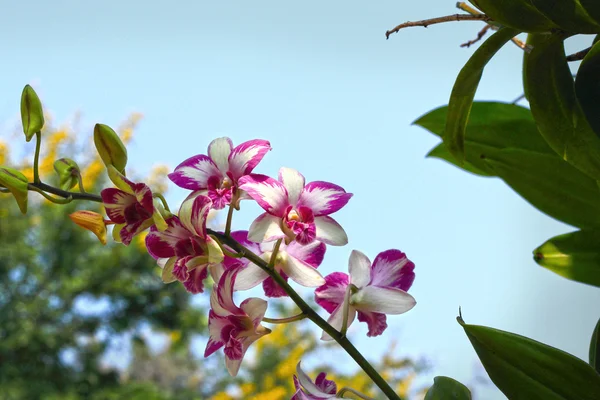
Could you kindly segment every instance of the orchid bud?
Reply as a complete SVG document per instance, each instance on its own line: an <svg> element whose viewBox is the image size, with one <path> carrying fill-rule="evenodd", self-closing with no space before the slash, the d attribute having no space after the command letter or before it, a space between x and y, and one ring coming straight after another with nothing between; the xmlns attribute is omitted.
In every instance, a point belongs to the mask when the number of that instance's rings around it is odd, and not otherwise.
<svg viewBox="0 0 600 400"><path fill-rule="evenodd" d="M98 153L106 166L112 165L119 172L123 175L127 162L127 151L123 143L115 131L107 125L101 124L96 124L94 128L94 142Z"/></svg>
<svg viewBox="0 0 600 400"><path fill-rule="evenodd" d="M10 191L14 197L23 215L27 212L28 194L28 178L20 172L12 168L6 167L0 167L0 186L4 187Z"/></svg>
<svg viewBox="0 0 600 400"><path fill-rule="evenodd" d="M59 177L60 181L60 188L63 190L69 190L76 186L78 182L78 177L80 173L80 170L76 162L70 159L66 158L62 158L54 161L54 168Z"/></svg>
<svg viewBox="0 0 600 400"><path fill-rule="evenodd" d="M106 223L102 215L98 213L91 211L85 210L81 210L73 213L69 215L72 221L83 228L88 230L95 234L103 245L106 245L107 241L107 234Z"/></svg>
<svg viewBox="0 0 600 400"><path fill-rule="evenodd" d="M44 125L44 116L41 102L35 91L30 85L26 85L23 89L20 106L23 129L27 142L29 142L36 133L41 131Z"/></svg>

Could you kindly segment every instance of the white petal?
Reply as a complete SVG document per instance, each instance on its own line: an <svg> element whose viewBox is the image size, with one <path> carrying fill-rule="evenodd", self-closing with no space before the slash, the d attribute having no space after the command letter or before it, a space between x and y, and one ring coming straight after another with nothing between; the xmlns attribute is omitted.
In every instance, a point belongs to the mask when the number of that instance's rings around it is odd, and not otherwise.
<svg viewBox="0 0 600 400"><path fill-rule="evenodd" d="M368 286L363 288L351 296L351 302L357 309L366 311L383 313L388 314L401 314L407 312L415 306L416 302L412 295L400 289L390 288L383 288L372 286Z"/></svg>
<svg viewBox="0 0 600 400"><path fill-rule="evenodd" d="M256 217L249 229L248 236L249 240L259 243L266 241L273 241L286 236L281 229L281 218L263 212L257 219Z"/></svg>
<svg viewBox="0 0 600 400"><path fill-rule="evenodd" d="M363 253L357 250L353 250L350 256L349 261L349 272L351 280L351 283L355 285L359 288L367 286L370 281L371 267L371 263L368 257Z"/></svg>
<svg viewBox="0 0 600 400"><path fill-rule="evenodd" d="M316 239L324 243L336 246L342 246L348 244L348 238L344 230L333 218L326 216L321 216L319 217L315 217L314 221L316 229Z"/></svg>
<svg viewBox="0 0 600 400"><path fill-rule="evenodd" d="M309 395L316 396L320 398L332 398L336 397L330 394L323 392L301 368L301 362L298 362L296 369L297 374L297 378L300 384L306 391Z"/></svg>
<svg viewBox="0 0 600 400"><path fill-rule="evenodd" d="M288 194L289 203L294 206L296 205L305 185L305 180L304 176L297 171L297 170L285 167L281 167L279 173L279 179L283 184L287 190Z"/></svg>
<svg viewBox="0 0 600 400"><path fill-rule="evenodd" d="M259 267L253 263L249 263L246 267L240 269L236 277L234 291L247 290L256 286L265 280L269 275Z"/></svg>
<svg viewBox="0 0 600 400"><path fill-rule="evenodd" d="M343 321L343 313L344 303L341 303L334 311L330 316L327 322L338 331L340 331L342 327ZM356 309L349 304L348 309L347 327L349 327L354 320L356 316ZM321 340L328 341L333 339L330 335L323 331L321 338Z"/></svg>
<svg viewBox="0 0 600 400"><path fill-rule="evenodd" d="M230 375L233 377L237 376L242 360L243 359L236 360L232 360L227 357L225 357L226 367Z"/></svg>
<svg viewBox="0 0 600 400"><path fill-rule="evenodd" d="M240 307L248 316L254 323L262 321L266 311L268 303L264 300L259 298L250 298L241 303Z"/></svg>
<svg viewBox="0 0 600 400"><path fill-rule="evenodd" d="M217 166L222 173L224 177L229 168L229 164L228 159L233 147L230 139L226 137L214 139L209 145L208 148L208 155Z"/></svg>
<svg viewBox="0 0 600 400"><path fill-rule="evenodd" d="M325 284L325 280L319 272L313 267L287 254L287 256L285 261L282 266L283 271L294 281L299 284L306 287L318 287Z"/></svg>

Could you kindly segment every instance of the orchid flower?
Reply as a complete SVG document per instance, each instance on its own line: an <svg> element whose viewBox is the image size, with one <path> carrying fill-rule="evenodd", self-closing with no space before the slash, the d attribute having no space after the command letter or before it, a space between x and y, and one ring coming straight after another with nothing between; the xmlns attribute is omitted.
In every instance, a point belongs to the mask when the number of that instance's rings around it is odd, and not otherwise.
<svg viewBox="0 0 600 400"><path fill-rule="evenodd" d="M301 368L301 362L298 362L296 370L298 374L293 376L294 385L296 390L291 400L320 400L336 398L337 387L336 383L330 380L326 379L326 372L320 372L314 382L310 378Z"/></svg>
<svg viewBox="0 0 600 400"><path fill-rule="evenodd" d="M157 207L155 207L152 193L149 187L143 183L134 183L118 172L111 166L108 167L109 176L117 188L108 188L101 191L101 196L107 215L111 221L115 223L113 236L124 244L129 245L134 236L140 233L151 226L157 224L158 229L165 229L166 225L164 220Z"/></svg>
<svg viewBox="0 0 600 400"><path fill-rule="evenodd" d="M163 280L168 283L179 279L188 291L195 294L203 292L203 281L208 276L209 269L214 280L218 281L222 271L220 267L223 257L223 253L218 243L206 233L206 220L213 202L206 196L198 195L185 201L180 208L179 215L166 219L167 229L161 232L153 226L146 239L146 246L151 256L158 260L163 260L158 264L163 266Z"/></svg>
<svg viewBox="0 0 600 400"><path fill-rule="evenodd" d="M251 172L271 148L268 141L256 139L242 143L234 148L229 138L224 137L213 140L208 147L208 155L201 154L189 158L176 167L173 173L168 175L169 179L179 186L207 196L213 201L212 205L213 209L222 209L230 203L236 204L240 197L236 192L239 179Z"/></svg>
<svg viewBox="0 0 600 400"><path fill-rule="evenodd" d="M260 324L267 308L267 301L257 298L249 298L243 301L238 308L233 301L233 290L238 269L234 268L225 271L211 293L210 301L211 307L208 324L209 338L205 352L203 357L208 357L220 348L224 347L226 366L231 376L236 376L240 367L243 358L247 350L252 343L272 331Z"/></svg>
<svg viewBox="0 0 600 400"><path fill-rule="evenodd" d="M296 170L284 167L279 170L279 181L264 175L253 174L242 177L239 181L239 187L248 193L266 212L260 215L252 224L249 230L249 239L256 242L272 241L284 237L288 243L295 240L302 244L308 244L315 240L332 245L345 245L348 241L347 235L341 226L329 215L337 211L347 204L352 195L339 186L328 182L316 181L305 184L305 178Z"/></svg>
<svg viewBox="0 0 600 400"><path fill-rule="evenodd" d="M379 336L387 327L386 314L401 314L413 308L416 303L415 299L407 292L414 280L414 264L401 251L392 249L379 253L372 265L366 255L356 250L352 251L349 260L349 276L341 272L335 272L325 277L326 283L315 290L315 301L332 315L327 322L336 329L341 330L344 320L344 310L347 310L346 323L348 328L358 313L359 322L366 322L368 326L367 336ZM322 340L331 340L330 336L323 331Z"/></svg>
<svg viewBox="0 0 600 400"><path fill-rule="evenodd" d="M293 241L288 245L281 243L276 256L274 266L275 270L287 281L288 277L300 285L307 287L317 287L323 285L325 281L321 274L315 269L323 262L326 246L322 243L315 241L305 246ZM269 297L278 297L287 296L284 290L262 269L247 259L236 259L225 256L224 264L226 269L239 265L243 266L238 273L236 280L235 290L246 290L256 286L262 282L265 295ZM264 242L260 244L248 240L248 231L237 231L231 233L231 237L260 257L268 263L271 259L274 249L274 242Z"/></svg>

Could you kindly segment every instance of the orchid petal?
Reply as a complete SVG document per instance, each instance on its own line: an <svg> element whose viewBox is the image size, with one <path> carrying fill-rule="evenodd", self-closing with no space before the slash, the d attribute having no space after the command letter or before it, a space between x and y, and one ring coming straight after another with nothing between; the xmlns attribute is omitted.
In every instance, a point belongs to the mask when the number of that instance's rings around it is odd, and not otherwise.
<svg viewBox="0 0 600 400"><path fill-rule="evenodd" d="M184 201L179 210L179 219L186 228L197 235L202 238L206 238L206 221L208 213L212 206L212 201L206 196L199 195L188 200Z"/></svg>
<svg viewBox="0 0 600 400"><path fill-rule="evenodd" d="M316 227L316 240L332 245L337 246L342 246L348 244L348 238L344 230L333 218L326 216L321 216L319 217L315 217L314 223Z"/></svg>
<svg viewBox="0 0 600 400"><path fill-rule="evenodd" d="M229 164L228 160L233 147L231 139L225 137L215 139L209 144L208 149L208 154L210 158L220 171L222 176L225 176L229 168Z"/></svg>
<svg viewBox="0 0 600 400"><path fill-rule="evenodd" d="M238 271L234 269L235 270L227 270L220 279L216 288L211 294L211 307L217 314L221 315L240 314L241 310L233 303L233 288L235 280L235 276ZM222 313L224 309L226 313Z"/></svg>
<svg viewBox="0 0 600 400"><path fill-rule="evenodd" d="M326 244L316 241L314 241L307 245L302 245L295 241L285 247L285 251L287 254L316 268L322 263L326 250Z"/></svg>
<svg viewBox="0 0 600 400"><path fill-rule="evenodd" d="M273 241L285 237L285 235L281 228L281 218L265 213L263 213L253 221L249 229L248 238L250 240L258 243L266 241Z"/></svg>
<svg viewBox="0 0 600 400"><path fill-rule="evenodd" d="M226 316L219 315L212 310L210 310L209 313L209 324L208 322L209 339L205 350L204 357L207 357L212 354L223 346L224 344L221 339L221 333L226 326L230 324L230 322Z"/></svg>
<svg viewBox="0 0 600 400"><path fill-rule="evenodd" d="M298 382L301 387L310 395L315 396L319 396L326 399L332 397L331 393L327 393L321 390L310 378L301 368L301 362L298 362L296 369Z"/></svg>
<svg viewBox="0 0 600 400"><path fill-rule="evenodd" d="M204 292L204 279L208 276L208 272L206 264L202 265L203 266L198 266L191 271L187 280L183 282L185 288L189 293L196 294Z"/></svg>
<svg viewBox="0 0 600 400"><path fill-rule="evenodd" d="M282 265L283 271L294 281L299 284L306 287L317 287L325 284L326 282L320 273L313 267L293 257L288 255Z"/></svg>
<svg viewBox="0 0 600 400"><path fill-rule="evenodd" d="M239 359L238 360L234 360L227 357L225 359L226 367L230 375L230 376L235 377L239 371L241 364L243 356Z"/></svg>
<svg viewBox="0 0 600 400"><path fill-rule="evenodd" d="M262 208L270 214L282 218L286 208L289 204L287 191L283 184L274 179L264 175L254 174L243 176L239 181L239 188L246 191Z"/></svg>
<svg viewBox="0 0 600 400"><path fill-rule="evenodd" d="M267 301L259 298L248 298L241 303L240 307L253 322L255 329L260 323L263 319L267 308Z"/></svg>
<svg viewBox="0 0 600 400"><path fill-rule="evenodd" d="M234 148L229 156L229 171L235 180L237 180L243 176L249 174L257 165L271 148L270 143L265 140L255 139L242 143Z"/></svg>
<svg viewBox="0 0 600 400"><path fill-rule="evenodd" d="M122 223L126 223L125 213L125 209L137 202L135 196L116 188L108 188L101 191L101 195L107 215L110 219L112 221L119 224Z"/></svg>
<svg viewBox="0 0 600 400"><path fill-rule="evenodd" d="M340 332L343 324L344 314L343 310L345 305L342 302L333 312L330 316L327 322L335 329ZM356 316L356 309L351 305L349 305L348 308L347 327L350 327ZM323 331L321 338L321 340L328 341L333 339L330 335Z"/></svg>
<svg viewBox="0 0 600 400"><path fill-rule="evenodd" d="M349 261L349 271L351 279L351 283L360 288L367 286L371 278L371 263L368 257L363 253L357 250L353 250L350 256Z"/></svg>
<svg viewBox="0 0 600 400"><path fill-rule="evenodd" d="M315 301L328 312L332 313L338 305L343 302L350 279L347 274L340 272L333 272L325 277L325 284L315 290Z"/></svg>
<svg viewBox="0 0 600 400"><path fill-rule="evenodd" d="M207 235L206 240L208 259L208 263L212 264L216 264L221 263L224 259L224 254L222 249L218 242L211 237Z"/></svg>
<svg viewBox="0 0 600 400"><path fill-rule="evenodd" d="M175 257L171 257L167 259L165 260L167 260L163 267L162 266L162 271L161 276L163 283L170 283L176 281L177 279L173 274L173 268L175 264L175 262L177 258Z"/></svg>
<svg viewBox="0 0 600 400"><path fill-rule="evenodd" d="M353 195L351 193L347 193L342 187L328 182L318 181L307 183L298 200L298 206L305 206L311 209L316 217L317 216L328 215L337 211L347 204L349 200Z"/></svg>
<svg viewBox="0 0 600 400"><path fill-rule="evenodd" d="M271 277L267 277L263 282L262 285L265 296L272 298L288 297L288 295L282 287ZM283 273L281 273L283 280L287 282L289 277Z"/></svg>
<svg viewBox="0 0 600 400"><path fill-rule="evenodd" d="M400 289L390 288L384 288L373 286L366 286L351 296L351 304L361 311L366 311L383 313L388 314L401 314L407 312L415 306L416 302L413 296Z"/></svg>
<svg viewBox="0 0 600 400"><path fill-rule="evenodd" d="M130 224L124 226L119 233L121 241L125 245L129 245L132 239L137 235L150 227L154 224L153 220L151 218L149 219L143 220Z"/></svg>
<svg viewBox="0 0 600 400"><path fill-rule="evenodd" d="M149 253L153 258L166 258L174 256L176 254L175 249L178 242L189 239L193 234L183 226L178 217L173 216L166 221L168 226L166 230L160 233L154 226L146 237L146 246Z"/></svg>
<svg viewBox="0 0 600 400"><path fill-rule="evenodd" d="M357 315L360 322L366 322L368 326L368 331L367 336L372 337L381 335L387 327L386 316L385 314L374 312L358 311Z"/></svg>
<svg viewBox="0 0 600 400"><path fill-rule="evenodd" d="M234 290L239 291L243 290L247 290L256 286L265 280L269 275L259 267L253 263L249 263L247 266L240 269L236 277L235 285Z"/></svg>
<svg viewBox="0 0 600 400"><path fill-rule="evenodd" d="M168 178L179 187L191 190L199 190L208 188L208 179L213 176L222 176L222 174L211 158L205 155L197 155L187 159L177 166L173 173L168 174Z"/></svg>
<svg viewBox="0 0 600 400"><path fill-rule="evenodd" d="M304 188L305 184L305 180L304 176L294 169L285 167L281 167L279 171L279 179L283 184L288 192L289 204L295 207L302 192Z"/></svg>
<svg viewBox="0 0 600 400"><path fill-rule="evenodd" d="M393 287L407 291L411 286L414 280L415 276L414 270L415 266L413 262L408 259L404 253L399 250L391 249L378 254L373 263L371 275L372 276L370 285L384 287Z"/></svg>
<svg viewBox="0 0 600 400"><path fill-rule="evenodd" d="M130 194L134 194L134 183L128 179L112 165L108 164L107 167L107 173L112 183L118 188Z"/></svg>

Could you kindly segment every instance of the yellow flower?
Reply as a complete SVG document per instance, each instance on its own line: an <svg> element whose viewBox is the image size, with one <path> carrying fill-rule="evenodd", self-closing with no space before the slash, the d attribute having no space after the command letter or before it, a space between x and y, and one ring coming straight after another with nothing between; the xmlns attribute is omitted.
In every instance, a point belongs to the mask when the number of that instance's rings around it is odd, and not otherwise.
<svg viewBox="0 0 600 400"><path fill-rule="evenodd" d="M107 234L106 223L103 217L99 214L95 212L86 210L80 210L82 211L77 211L69 215L72 221L78 225L90 231L95 234L103 245L106 245L107 241Z"/></svg>

